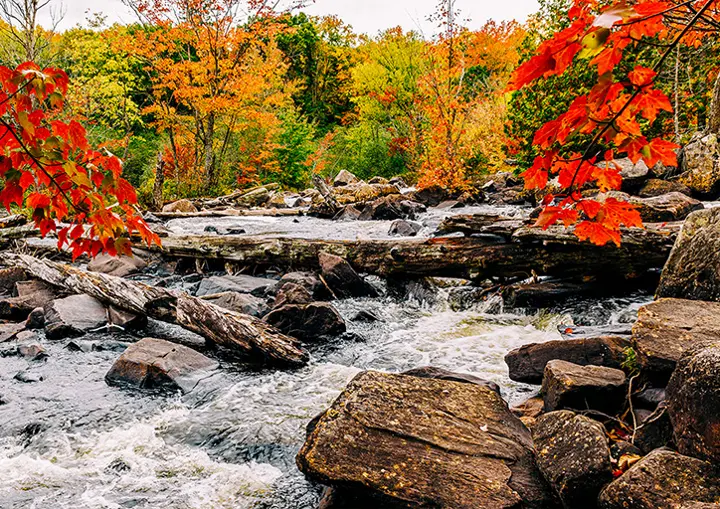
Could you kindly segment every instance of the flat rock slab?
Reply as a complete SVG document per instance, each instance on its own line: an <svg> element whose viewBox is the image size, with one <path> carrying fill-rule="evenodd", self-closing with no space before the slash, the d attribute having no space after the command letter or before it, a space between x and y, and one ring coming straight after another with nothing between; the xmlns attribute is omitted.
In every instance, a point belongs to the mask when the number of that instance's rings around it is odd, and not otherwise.
<svg viewBox="0 0 720 509"><path fill-rule="evenodd" d="M509 375L511 379L519 382L533 384L541 384L547 363L553 360L562 360L583 366L592 365L619 369L625 359L624 351L633 345L628 338L617 336L596 337L551 341L545 343L529 344L512 351L505 356L505 361L509 368Z"/></svg>
<svg viewBox="0 0 720 509"><path fill-rule="evenodd" d="M686 220L672 250L668 261L663 270L657 294L658 297L713 301L720 301L720 208L714 208L693 213Z"/></svg>
<svg viewBox="0 0 720 509"><path fill-rule="evenodd" d="M626 376L623 371L615 369L596 366L583 366L560 360L552 360L546 366L542 387L543 396L545 403L545 410L549 412L561 409L584 409L588 408L611 412L618 410L624 404Z"/></svg>
<svg viewBox="0 0 720 509"><path fill-rule="evenodd" d="M259 318L265 315L269 310L265 300L250 294L234 292L225 292L220 294L216 294L205 300L223 308Z"/></svg>
<svg viewBox="0 0 720 509"><path fill-rule="evenodd" d="M101 254L89 263L87 269L92 272L98 272L119 277L124 277L138 272L147 266L146 262L138 257L131 257L123 256L117 257Z"/></svg>
<svg viewBox="0 0 720 509"><path fill-rule="evenodd" d="M611 454L606 432L602 424L590 418L567 411L550 412L540 417L533 427L533 437L537 453L536 457L538 466L545 477L558 494L566 508L575 508L582 509L594 506L601 489L613 479L612 475Z"/></svg>
<svg viewBox="0 0 720 509"><path fill-rule="evenodd" d="M653 377L667 381L685 351L696 343L720 340L720 303L675 299L661 299L639 309L638 319L633 328L633 343L642 369Z"/></svg>
<svg viewBox="0 0 720 509"><path fill-rule="evenodd" d="M257 295L263 294L266 290L277 283L273 280L245 275L230 275L226 276L212 276L202 280L196 293L198 297L213 295L228 292L233 292Z"/></svg>
<svg viewBox="0 0 720 509"><path fill-rule="evenodd" d="M532 455L532 441L529 431L508 409L506 404L495 391L478 385L365 371L357 376L327 411L312 425L307 439L297 458L298 468L310 478L325 484L370 491L410 507L438 507L460 509L495 509L556 507L550 491L537 470Z"/></svg>
<svg viewBox="0 0 720 509"><path fill-rule="evenodd" d="M55 340L64 338L81 336L90 331L107 325L108 315L106 307L95 299L87 295L81 295L74 295L61 299L56 299L45 306L46 334L47 338Z"/></svg>
<svg viewBox="0 0 720 509"><path fill-rule="evenodd" d="M720 472L717 466L701 460L681 455L668 449L657 449L634 465L620 477L607 486L599 496L599 509L674 509L678 507L692 507L692 505L683 506L680 504L701 503L717 503L720 499Z"/></svg>
<svg viewBox="0 0 720 509"><path fill-rule="evenodd" d="M208 376L220 366L217 362L187 347L162 340L151 338L146 338L127 348L123 354L119 357L105 377L106 381L109 385L131 386L143 389L162 389L179 390L186 393L194 389L200 380Z"/></svg>
<svg viewBox="0 0 720 509"><path fill-rule="evenodd" d="M667 398L668 412L674 429L675 441L679 452L720 464L720 340L693 347L681 358L671 378L667 388Z"/></svg>

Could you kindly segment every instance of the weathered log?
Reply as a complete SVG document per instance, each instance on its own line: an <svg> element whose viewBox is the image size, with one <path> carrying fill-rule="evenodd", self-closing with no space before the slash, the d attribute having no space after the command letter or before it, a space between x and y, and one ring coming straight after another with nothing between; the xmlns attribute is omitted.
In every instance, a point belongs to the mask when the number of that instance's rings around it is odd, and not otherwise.
<svg viewBox="0 0 720 509"><path fill-rule="evenodd" d="M439 225L437 232L439 234L446 234L460 232L468 236L480 234L491 234L511 236L513 232L524 225L524 220L495 214L475 214L471 215L458 215L447 218Z"/></svg>
<svg viewBox="0 0 720 509"><path fill-rule="evenodd" d="M340 211L341 207L335 197L333 191L323 179L317 175L314 175L312 179L313 185L320 193L325 200L326 204L336 213Z"/></svg>
<svg viewBox="0 0 720 509"><path fill-rule="evenodd" d="M25 225L28 221L26 217L22 215L16 214L17 215L12 215L0 217L0 228L5 228L16 227Z"/></svg>
<svg viewBox="0 0 720 509"><path fill-rule="evenodd" d="M2 259L5 263L23 268L27 273L52 285L74 293L83 293L91 296L102 302L133 313L145 314L159 320L175 323L202 336L210 343L228 348L253 360L277 366L302 366L308 361L308 355L295 340L282 334L278 330L255 318L225 309L181 292L175 292L103 274L86 272L70 266L19 254L8 254Z"/></svg>
<svg viewBox="0 0 720 509"><path fill-rule="evenodd" d="M643 274L647 270L661 268L667 259L680 226L647 225L645 230L635 229L625 230L622 247L609 246L599 247L579 240L570 232L559 229L544 230L524 228L515 231L510 242L484 238L449 238L382 240L320 240L292 238L192 236L171 236L163 240L163 251L171 257L219 259L255 267L276 267L295 270L319 269L318 254L323 251L345 258L359 272L386 276L438 276L478 279L493 277L527 277L534 272L540 275L578 276L599 275L621 278Z"/></svg>

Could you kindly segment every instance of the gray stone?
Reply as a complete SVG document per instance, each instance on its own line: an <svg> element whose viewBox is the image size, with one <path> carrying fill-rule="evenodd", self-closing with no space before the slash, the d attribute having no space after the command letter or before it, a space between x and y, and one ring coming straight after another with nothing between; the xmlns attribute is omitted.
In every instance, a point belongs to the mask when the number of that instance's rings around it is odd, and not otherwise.
<svg viewBox="0 0 720 509"><path fill-rule="evenodd" d="M349 171L345 170L341 170L335 178L332 184L336 187L346 186L359 183L361 180Z"/></svg>
<svg viewBox="0 0 720 509"><path fill-rule="evenodd" d="M146 267L146 262L137 256L133 257L122 256L114 257L105 254L101 254L88 264L88 270L92 272L97 272L119 277L125 277L129 275L134 274Z"/></svg>
<svg viewBox="0 0 720 509"><path fill-rule="evenodd" d="M682 174L676 180L691 189L694 194L704 198L715 199L720 191L720 144L717 134L707 134L699 133L684 148L681 163Z"/></svg>
<svg viewBox="0 0 720 509"><path fill-rule="evenodd" d="M412 237L416 236L422 230L423 226L417 222L409 221L402 219L396 219L391 225L389 229L388 234L392 236L407 237Z"/></svg>
<svg viewBox="0 0 720 509"><path fill-rule="evenodd" d="M540 416L532 429L538 467L560 498L565 508L583 509L594 506L598 496L603 487L612 481L611 455L607 435L602 424L587 417L568 411L557 411Z"/></svg>
<svg viewBox="0 0 720 509"><path fill-rule="evenodd" d="M48 304L45 308L46 330L47 339L56 340L71 337L79 337L92 330L100 328L107 324L108 315L106 307L92 297L83 294L70 296L62 299L57 299Z"/></svg>
<svg viewBox="0 0 720 509"><path fill-rule="evenodd" d="M206 300L218 306L243 314L260 318L269 312L269 308L265 300L254 295L235 292L226 292L217 294Z"/></svg>
<svg viewBox="0 0 720 509"><path fill-rule="evenodd" d="M378 295L376 290L362 278L358 274L346 260L338 256L325 252L321 252L318 256L322 274L327 284L337 298L365 297L374 297Z"/></svg>
<svg viewBox="0 0 720 509"><path fill-rule="evenodd" d="M109 385L129 386L144 389L162 389L179 390L185 393L192 391L202 379L207 377L220 366L217 362L187 347L162 340L151 338L146 338L129 347L115 362L105 377L106 381Z"/></svg>
<svg viewBox="0 0 720 509"><path fill-rule="evenodd" d="M542 390L546 411L552 411L560 409L576 409L580 410L588 408L610 412L617 411L623 404L625 397L625 390L626 376L624 372L616 369L594 366L583 366L560 360L554 360L547 363L542 386Z"/></svg>
<svg viewBox="0 0 720 509"><path fill-rule="evenodd" d="M273 280L246 275L229 275L225 276L212 276L202 280L196 294L199 297L219 294L227 292L248 293L258 296L263 295L267 289L276 284Z"/></svg>

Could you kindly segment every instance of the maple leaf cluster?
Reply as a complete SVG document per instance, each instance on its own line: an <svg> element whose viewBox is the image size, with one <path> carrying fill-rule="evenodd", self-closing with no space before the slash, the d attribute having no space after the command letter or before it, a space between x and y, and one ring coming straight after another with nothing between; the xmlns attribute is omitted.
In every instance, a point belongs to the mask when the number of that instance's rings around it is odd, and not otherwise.
<svg viewBox="0 0 720 509"><path fill-rule="evenodd" d="M69 247L74 258L86 253L93 257L102 252L112 255L131 255L131 236L135 234L148 244L161 244L158 236L151 231L136 210L137 197L134 188L121 177L123 163L112 154L91 149L88 143L85 128L75 120L63 121L60 117L68 87L68 77L62 70L50 68L41 71L34 63L25 63L13 70L0 65L0 202L9 212L12 205L29 208L36 226L44 237L51 232L56 232L59 248Z"/></svg>
<svg viewBox="0 0 720 509"><path fill-rule="evenodd" d="M642 221L633 206L613 198L589 198L582 192L592 186L603 192L620 189L622 180L619 169L612 161L625 155L636 164L642 160L651 168L660 163L669 167L677 166L677 144L659 138L647 139L641 128L642 123L653 124L661 112L673 112L670 100L655 84L658 72L674 47L680 44L698 45L705 24L720 16L716 0L677 2L657 1L615 2L600 8L600 1L575 1L569 12L570 25L539 46L537 54L516 70L509 88L516 91L538 79L565 73L577 59L585 59L597 69L598 81L587 94L577 96L566 112L542 126L534 136L534 144L543 151L523 175L527 190L546 189L554 178L553 193L546 195L537 225L546 228L558 223L575 227L575 235L601 246L611 242L620 246L622 227L641 227ZM616 79L615 67L621 62L625 48L650 41L667 49L653 68L637 66L621 80ZM581 136L593 137L584 153L567 153L562 149L566 143Z"/></svg>

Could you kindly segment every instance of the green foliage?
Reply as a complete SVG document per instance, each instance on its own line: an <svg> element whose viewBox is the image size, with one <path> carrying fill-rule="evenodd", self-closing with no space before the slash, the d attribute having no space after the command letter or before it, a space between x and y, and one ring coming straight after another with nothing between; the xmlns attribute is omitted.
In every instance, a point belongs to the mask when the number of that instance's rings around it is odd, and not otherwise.
<svg viewBox="0 0 720 509"><path fill-rule="evenodd" d="M621 364L621 368L629 375L634 376L640 373L640 367L636 351L631 347L629 347L625 349L624 348L623 353L624 359Z"/></svg>
<svg viewBox="0 0 720 509"><path fill-rule="evenodd" d="M286 187L294 189L301 189L307 187L310 183L310 169L308 165L308 160L315 150L316 146L314 142L315 128L294 111L289 111L281 115L282 127L278 137L277 146L274 151L279 167L279 171L265 177L265 182L276 182Z"/></svg>

